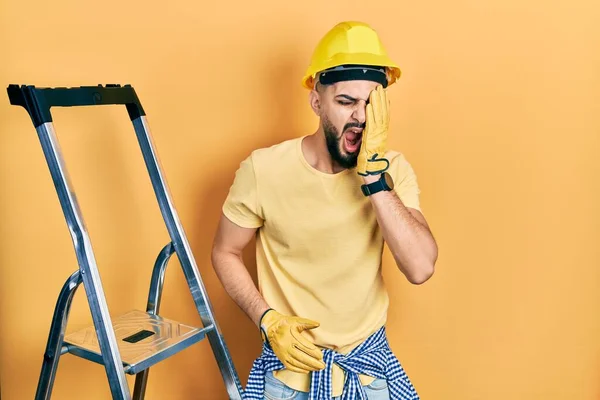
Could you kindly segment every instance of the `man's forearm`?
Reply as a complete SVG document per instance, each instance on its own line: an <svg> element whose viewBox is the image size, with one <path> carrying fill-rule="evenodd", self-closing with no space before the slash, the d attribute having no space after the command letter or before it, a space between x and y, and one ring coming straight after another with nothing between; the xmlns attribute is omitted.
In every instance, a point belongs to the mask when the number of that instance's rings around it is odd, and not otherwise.
<svg viewBox="0 0 600 400"><path fill-rule="evenodd" d="M396 191L381 191L370 196L371 201L384 239L388 245L398 267L406 276L411 283L424 283L433 273L435 263L437 259L437 245L428 227L414 217L398 197Z"/></svg>
<svg viewBox="0 0 600 400"><path fill-rule="evenodd" d="M212 263L216 273L228 294L253 322L258 327L261 316L269 307L265 300L257 289L240 256L231 253L214 251L212 255Z"/></svg>

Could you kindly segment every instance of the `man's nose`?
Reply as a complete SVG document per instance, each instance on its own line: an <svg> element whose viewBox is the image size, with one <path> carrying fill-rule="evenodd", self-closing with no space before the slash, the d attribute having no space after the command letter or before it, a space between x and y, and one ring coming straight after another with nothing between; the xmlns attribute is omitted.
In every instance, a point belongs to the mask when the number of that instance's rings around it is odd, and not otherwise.
<svg viewBox="0 0 600 400"><path fill-rule="evenodd" d="M352 117L356 120L361 124L365 123L366 119L366 102L362 100L356 102L355 105L353 112Z"/></svg>

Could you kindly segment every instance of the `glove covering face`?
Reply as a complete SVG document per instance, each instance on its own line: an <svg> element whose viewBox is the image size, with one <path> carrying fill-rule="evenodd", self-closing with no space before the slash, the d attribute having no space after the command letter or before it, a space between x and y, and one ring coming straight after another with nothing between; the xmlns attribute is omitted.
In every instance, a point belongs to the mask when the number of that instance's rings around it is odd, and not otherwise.
<svg viewBox="0 0 600 400"><path fill-rule="evenodd" d="M357 173L363 176L380 174L389 168L389 161L384 158L387 151L387 143L389 124L389 101L386 90L380 85L370 93L369 102L366 106L366 123L363 132L361 147L357 160Z"/></svg>

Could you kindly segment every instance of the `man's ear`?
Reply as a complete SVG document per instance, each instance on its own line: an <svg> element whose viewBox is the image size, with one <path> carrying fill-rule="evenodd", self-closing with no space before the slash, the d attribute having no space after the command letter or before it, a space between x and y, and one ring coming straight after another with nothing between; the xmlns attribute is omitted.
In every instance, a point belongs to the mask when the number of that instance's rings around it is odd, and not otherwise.
<svg viewBox="0 0 600 400"><path fill-rule="evenodd" d="M309 95L309 99L310 105L316 115L319 116L321 115L321 111L322 107L321 102L321 96L319 92L318 93L316 89L312 89Z"/></svg>

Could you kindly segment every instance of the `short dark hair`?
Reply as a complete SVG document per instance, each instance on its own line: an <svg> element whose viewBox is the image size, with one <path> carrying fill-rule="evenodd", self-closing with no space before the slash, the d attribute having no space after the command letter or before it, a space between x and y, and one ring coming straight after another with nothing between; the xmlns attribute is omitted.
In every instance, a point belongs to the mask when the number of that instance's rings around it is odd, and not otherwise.
<svg viewBox="0 0 600 400"><path fill-rule="evenodd" d="M329 84L324 84L322 83L318 80L316 80L315 86L315 90L319 93L323 93L323 92Z"/></svg>

